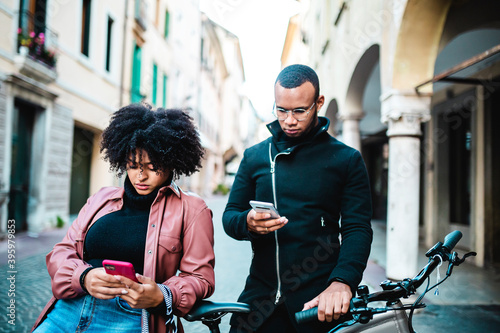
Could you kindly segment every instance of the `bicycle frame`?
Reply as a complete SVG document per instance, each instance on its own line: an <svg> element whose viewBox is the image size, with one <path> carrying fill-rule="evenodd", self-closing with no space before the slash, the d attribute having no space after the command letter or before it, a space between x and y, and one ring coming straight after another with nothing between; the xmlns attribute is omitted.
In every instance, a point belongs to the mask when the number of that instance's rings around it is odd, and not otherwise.
<svg viewBox="0 0 500 333"><path fill-rule="evenodd" d="M340 329L334 332L343 333L355 333L359 332L382 333L410 333L408 317L405 310L396 310L394 311L390 311L374 315L372 320L365 324L358 324ZM389 307L398 308L403 304L399 301Z"/></svg>

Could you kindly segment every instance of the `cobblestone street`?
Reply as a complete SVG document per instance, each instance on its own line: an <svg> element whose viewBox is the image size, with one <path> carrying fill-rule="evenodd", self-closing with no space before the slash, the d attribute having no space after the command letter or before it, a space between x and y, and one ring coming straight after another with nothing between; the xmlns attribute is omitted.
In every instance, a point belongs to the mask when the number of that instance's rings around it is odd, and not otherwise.
<svg viewBox="0 0 500 333"><path fill-rule="evenodd" d="M2 266L2 277L0 283L0 288L2 291L2 296L0 299L0 306L3 312L0 318L0 332L28 332L46 303L51 298L50 282L50 278L45 265L45 252L19 261L16 266L15 281L15 297L7 297L7 293L10 284L7 278L12 275L7 271L6 266ZM15 299L15 318L8 317L9 309L9 302ZM15 325L8 324L7 320L13 320Z"/></svg>
<svg viewBox="0 0 500 333"><path fill-rule="evenodd" d="M6 243L2 244L0 266L1 273L0 286L1 293L0 304L2 311L0 318L0 332L17 332L24 333L29 331L41 311L51 296L50 280L45 263L45 256L50 250L54 242L62 238L62 232L58 231L57 240L55 236L44 242L39 239L31 239L25 236L16 249L17 258L21 258L16 261L15 286L15 298L8 297L7 293L9 289L8 270L6 263ZM250 244L246 242L239 242L231 239L224 233L221 222L222 214L226 201L226 197L214 197L206 201L214 214L216 264L216 290L210 300L219 301L235 301L242 290L247 273L251 256ZM192 323L183 321L186 332L208 332L205 326L200 323ZM8 324L8 308L10 299L15 299L15 325ZM227 332L229 328L228 324L229 316L225 316L221 325L221 332Z"/></svg>

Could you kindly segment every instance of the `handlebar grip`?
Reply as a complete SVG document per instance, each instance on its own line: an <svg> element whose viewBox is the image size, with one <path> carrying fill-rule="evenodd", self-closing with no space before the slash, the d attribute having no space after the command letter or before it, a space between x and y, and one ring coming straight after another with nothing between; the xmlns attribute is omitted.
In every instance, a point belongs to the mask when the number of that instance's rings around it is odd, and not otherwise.
<svg viewBox="0 0 500 333"><path fill-rule="evenodd" d="M447 250L445 251L451 252L456 245L462 237L462 233L460 231L456 230L447 235L444 240L443 248Z"/></svg>
<svg viewBox="0 0 500 333"><path fill-rule="evenodd" d="M310 309L295 313L295 317L296 321L300 324L314 320L317 320L318 313L318 309L319 308L315 307Z"/></svg>

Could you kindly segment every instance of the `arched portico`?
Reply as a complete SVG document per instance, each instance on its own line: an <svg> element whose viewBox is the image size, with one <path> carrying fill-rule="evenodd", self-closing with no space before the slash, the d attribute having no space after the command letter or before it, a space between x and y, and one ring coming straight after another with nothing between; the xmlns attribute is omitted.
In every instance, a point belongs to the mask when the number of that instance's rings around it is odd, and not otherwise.
<svg viewBox="0 0 500 333"><path fill-rule="evenodd" d="M388 124L389 150L389 169L387 235L387 276L394 279L402 279L417 273L419 231L420 183L420 149L421 123L430 120L430 94L432 87L428 87L421 95L417 95L414 88L420 83L433 76L434 66L446 17L452 1L408 0L401 21L397 35L394 53L384 59L382 64L390 74L383 78L383 87L391 87L385 90L381 98L382 104L382 121Z"/></svg>

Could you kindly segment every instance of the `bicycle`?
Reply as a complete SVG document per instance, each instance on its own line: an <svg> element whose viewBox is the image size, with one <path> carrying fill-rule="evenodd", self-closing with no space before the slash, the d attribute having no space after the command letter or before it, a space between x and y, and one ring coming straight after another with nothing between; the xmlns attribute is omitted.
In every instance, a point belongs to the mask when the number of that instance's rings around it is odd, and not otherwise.
<svg viewBox="0 0 500 333"><path fill-rule="evenodd" d="M426 254L429 259L428 264L412 279L406 279L400 282L384 281L380 284L383 290L369 294L368 286L358 286L357 297L352 298L349 312L354 319L341 323L327 333L339 332L344 333L360 332L383 333L397 332L402 333L415 333L412 326L413 313L415 309L426 307L421 301L426 293L445 281L452 273L453 267L458 266L465 261L467 257L477 255L472 251L460 258L456 252L451 252L463 235L460 231L455 231L445 236L444 243L439 242L430 249ZM209 328L210 333L220 333L219 326L222 317L229 313L248 313L252 310L248 304L235 302L215 302L207 300L202 300L195 304L194 308L183 318L188 321L200 321ZM449 261L448 269L445 277L430 288L430 274L444 261ZM295 313L297 322L301 323L317 319L317 308ZM400 298L407 298L416 293L417 288L421 286L426 279L429 279L425 290L412 305L403 305ZM387 306L380 308L374 308L368 307L368 303L385 301ZM406 310L410 310L410 314L406 315Z"/></svg>
<svg viewBox="0 0 500 333"><path fill-rule="evenodd" d="M380 285L383 290L369 294L368 286L358 286L357 297L352 299L349 311L353 319L343 322L332 329L328 333L338 332L345 333L357 332L386 333L396 332L401 333L415 333L412 324L414 309L425 308L425 304L421 302L426 293L441 284L452 274L453 267L461 265L469 256L475 256L476 252L468 252L461 259L456 252L451 252L463 235L460 231L453 231L445 237L444 243L439 242L426 252L426 256L429 260L426 266L412 279L406 279L399 282L383 281ZM446 276L430 288L430 274L444 261L449 261ZM317 319L318 308L313 308L295 314L297 322L301 323ZM413 304L402 305L401 298L407 298L415 293L418 288L428 279L426 288ZM386 307L368 307L368 303L386 301ZM405 311L409 309L409 316Z"/></svg>

